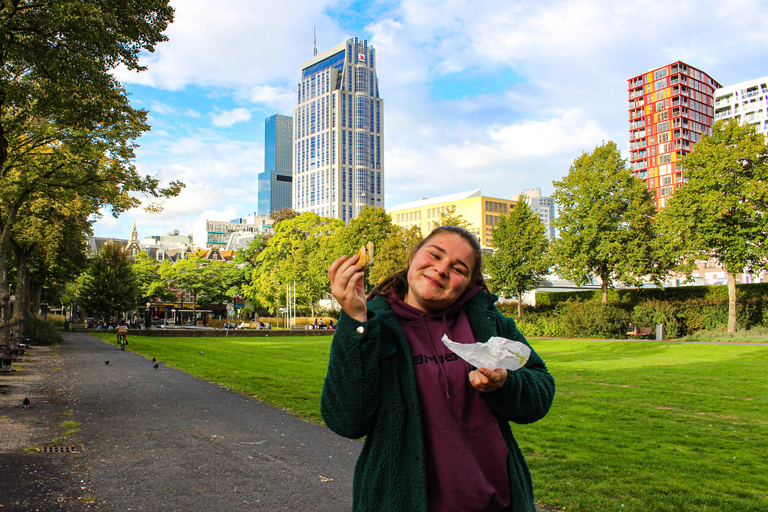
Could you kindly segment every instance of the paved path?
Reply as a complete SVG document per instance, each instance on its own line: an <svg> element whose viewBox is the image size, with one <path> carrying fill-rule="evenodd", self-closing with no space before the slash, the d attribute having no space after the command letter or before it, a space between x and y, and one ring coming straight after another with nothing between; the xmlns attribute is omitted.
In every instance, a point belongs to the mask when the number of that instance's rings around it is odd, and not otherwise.
<svg viewBox="0 0 768 512"><path fill-rule="evenodd" d="M155 371L152 361L82 333L65 333L65 339L59 348L61 371L51 373L51 384L67 409L75 411L70 420L83 424L75 440L85 451L72 461L72 471L80 480L80 501L96 500L87 510L112 511L240 511L346 511L351 509L351 487L354 464L362 444L339 437L324 427L304 422L284 412L161 365Z"/></svg>

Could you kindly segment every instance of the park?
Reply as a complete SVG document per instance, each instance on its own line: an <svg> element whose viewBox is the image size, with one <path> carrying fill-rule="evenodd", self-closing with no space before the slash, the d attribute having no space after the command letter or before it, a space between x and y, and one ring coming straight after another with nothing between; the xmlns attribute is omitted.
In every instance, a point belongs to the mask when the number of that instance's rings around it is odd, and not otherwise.
<svg viewBox="0 0 768 512"><path fill-rule="evenodd" d="M676 511L709 510L740 512L765 510L768 503L768 475L765 471L765 455L768 444L768 390L764 383L768 349L764 344L735 344L557 339L530 339L531 343L543 358L557 381L557 395L550 413L538 423L513 427L533 472L537 503L552 510ZM132 336L129 350L232 391L284 409L305 421L321 424L319 405L331 336L287 337L168 338ZM104 333L97 336L114 345L114 335Z"/></svg>

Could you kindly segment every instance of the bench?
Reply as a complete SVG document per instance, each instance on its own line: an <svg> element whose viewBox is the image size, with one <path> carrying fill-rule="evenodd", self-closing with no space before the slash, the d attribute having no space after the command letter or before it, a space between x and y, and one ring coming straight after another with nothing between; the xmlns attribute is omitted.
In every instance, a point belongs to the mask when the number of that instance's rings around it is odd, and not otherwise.
<svg viewBox="0 0 768 512"><path fill-rule="evenodd" d="M652 327L638 327L636 331L632 332L629 332L625 333L628 335L635 336L641 336L650 335L654 333L654 328Z"/></svg>

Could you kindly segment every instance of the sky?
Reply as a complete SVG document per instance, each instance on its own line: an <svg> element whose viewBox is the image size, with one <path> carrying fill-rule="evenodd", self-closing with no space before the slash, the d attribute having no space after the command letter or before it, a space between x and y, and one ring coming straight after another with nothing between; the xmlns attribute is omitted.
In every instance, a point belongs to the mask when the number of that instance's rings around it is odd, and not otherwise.
<svg viewBox="0 0 768 512"><path fill-rule="evenodd" d="M174 231L195 236L195 243L205 243L205 219L224 221L255 214L258 198L257 175L264 170L264 120L274 114L292 115L302 63L312 57L315 32L318 54L352 37L368 40L377 52L377 73L384 106L384 178L386 208L414 200L479 189L488 197L511 198L524 190L538 188L548 197L578 156L611 139L628 158L628 79L678 59L703 71L724 86L768 75L768 46L764 30L768 23L768 3L763 0L683 0L669 1L603 0L478 1L464 0L283 0L279 2L260 0L171 0L176 17L165 33L170 38L140 59L149 68L141 74L119 68L113 71L129 93L133 107L147 109L151 130L139 138L135 164L139 172L187 184L178 197L165 201L162 214L151 214L138 207L115 218L106 210L94 226L94 235L128 238L135 221L140 238Z"/></svg>

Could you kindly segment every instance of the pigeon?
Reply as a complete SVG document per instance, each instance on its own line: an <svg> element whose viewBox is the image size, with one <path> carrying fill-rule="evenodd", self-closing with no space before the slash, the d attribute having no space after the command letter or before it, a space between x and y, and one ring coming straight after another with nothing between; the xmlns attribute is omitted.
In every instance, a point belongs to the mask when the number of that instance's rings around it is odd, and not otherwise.
<svg viewBox="0 0 768 512"><path fill-rule="evenodd" d="M109 365L110 361L108 359L106 362L105 360L105 365Z"/></svg>
<svg viewBox="0 0 768 512"><path fill-rule="evenodd" d="M28 397L25 397L22 402L22 404L25 410L30 405L30 401Z"/></svg>
<svg viewBox="0 0 768 512"><path fill-rule="evenodd" d="M200 351L200 354L204 354L204 351Z"/></svg>
<svg viewBox="0 0 768 512"><path fill-rule="evenodd" d="M153 356L152 362L156 362L156 358L154 357Z"/></svg>
<svg viewBox="0 0 768 512"><path fill-rule="evenodd" d="M153 368L156 369L158 369L159 365L157 364L158 363L154 364Z"/></svg>

